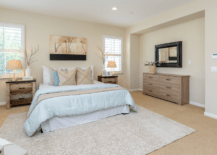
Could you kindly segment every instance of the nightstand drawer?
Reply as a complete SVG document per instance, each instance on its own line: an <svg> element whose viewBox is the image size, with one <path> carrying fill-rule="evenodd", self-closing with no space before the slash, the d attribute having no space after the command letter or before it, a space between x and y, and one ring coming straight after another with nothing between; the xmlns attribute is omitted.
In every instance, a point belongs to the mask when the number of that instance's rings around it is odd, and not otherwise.
<svg viewBox="0 0 217 155"><path fill-rule="evenodd" d="M19 90L28 89L32 88L32 83L23 83L19 84L11 84L11 89L10 87L11 91L15 90Z"/></svg>
<svg viewBox="0 0 217 155"><path fill-rule="evenodd" d="M114 78L104 78L104 82L107 83L115 83L116 81L116 79Z"/></svg>

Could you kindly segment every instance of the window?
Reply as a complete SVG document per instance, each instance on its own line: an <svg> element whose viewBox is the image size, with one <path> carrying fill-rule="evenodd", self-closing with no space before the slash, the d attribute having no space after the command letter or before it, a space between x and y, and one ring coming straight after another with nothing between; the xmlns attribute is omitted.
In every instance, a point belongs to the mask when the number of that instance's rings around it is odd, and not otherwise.
<svg viewBox="0 0 217 155"><path fill-rule="evenodd" d="M121 73L123 72L122 65L123 59L122 61L123 49L123 39L118 37L114 37L104 36L104 42L105 58L105 70L110 72ZM116 63L117 68L107 68L108 62L110 61L115 61Z"/></svg>
<svg viewBox="0 0 217 155"><path fill-rule="evenodd" d="M1 23L0 21L0 78L8 78L13 77L14 72L10 70L5 70L8 60L12 60L17 59L15 60L20 60L24 68L24 61L25 63L24 54L18 50L24 49L25 37L25 29L24 25L11 24L7 23ZM18 75L15 75L19 77L24 75L23 71L17 69L15 73Z"/></svg>

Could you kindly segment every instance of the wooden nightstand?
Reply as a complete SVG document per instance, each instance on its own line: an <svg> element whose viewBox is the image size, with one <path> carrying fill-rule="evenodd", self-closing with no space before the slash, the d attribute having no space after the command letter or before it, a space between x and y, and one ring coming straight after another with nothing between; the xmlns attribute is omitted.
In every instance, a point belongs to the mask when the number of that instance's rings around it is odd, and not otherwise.
<svg viewBox="0 0 217 155"><path fill-rule="evenodd" d="M35 80L27 81L20 80L16 81L7 81L6 84L6 109L10 109L13 106L26 105L31 104L33 98L36 90L36 80L34 79Z"/></svg>
<svg viewBox="0 0 217 155"><path fill-rule="evenodd" d="M98 76L98 81L105 83L118 84L118 76Z"/></svg>

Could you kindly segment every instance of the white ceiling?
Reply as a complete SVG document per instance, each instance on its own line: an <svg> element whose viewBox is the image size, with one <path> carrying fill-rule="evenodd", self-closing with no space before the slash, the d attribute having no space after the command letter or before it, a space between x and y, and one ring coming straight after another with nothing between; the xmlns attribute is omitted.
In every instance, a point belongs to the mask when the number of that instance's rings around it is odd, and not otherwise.
<svg viewBox="0 0 217 155"><path fill-rule="evenodd" d="M74 19L84 21L106 24L123 27L127 27L135 24L145 20L151 17L184 4L194 0L0 0L0 7L13 9L42 14L55 16ZM118 11L113 11L111 10L114 6L118 7Z"/></svg>

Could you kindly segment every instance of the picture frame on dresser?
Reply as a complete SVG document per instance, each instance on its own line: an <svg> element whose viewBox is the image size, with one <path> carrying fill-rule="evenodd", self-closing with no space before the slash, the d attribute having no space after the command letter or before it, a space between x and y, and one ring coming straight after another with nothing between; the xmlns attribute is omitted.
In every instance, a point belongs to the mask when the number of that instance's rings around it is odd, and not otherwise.
<svg viewBox="0 0 217 155"><path fill-rule="evenodd" d="M164 44L156 45L155 48L155 62L157 62L156 67L167 67L182 68L182 41L177 41L179 42L173 42Z"/></svg>

